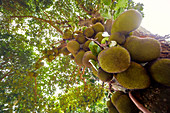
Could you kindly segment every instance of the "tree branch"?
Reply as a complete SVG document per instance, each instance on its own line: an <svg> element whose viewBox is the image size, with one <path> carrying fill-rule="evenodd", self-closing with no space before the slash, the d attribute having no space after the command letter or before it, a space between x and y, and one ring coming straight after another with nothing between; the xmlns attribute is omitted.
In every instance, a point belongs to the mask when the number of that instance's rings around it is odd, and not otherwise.
<svg viewBox="0 0 170 113"><path fill-rule="evenodd" d="M136 106L136 107L144 113L152 113L147 109L140 103L135 99L131 93L131 90L129 93L129 96L132 101Z"/></svg>
<svg viewBox="0 0 170 113"><path fill-rule="evenodd" d="M35 100L35 106L37 102L37 87L36 76L35 79L35 88L34 92Z"/></svg>
<svg viewBox="0 0 170 113"><path fill-rule="evenodd" d="M53 21L48 20L40 18L39 18L32 16L10 16L10 18L34 18L34 19L42 21L48 23L53 27L59 32L63 35L63 33L58 27L53 24Z"/></svg>
<svg viewBox="0 0 170 113"><path fill-rule="evenodd" d="M11 70L1 78L0 79L1 82L5 77L12 75L13 74L8 74L13 70Z"/></svg>

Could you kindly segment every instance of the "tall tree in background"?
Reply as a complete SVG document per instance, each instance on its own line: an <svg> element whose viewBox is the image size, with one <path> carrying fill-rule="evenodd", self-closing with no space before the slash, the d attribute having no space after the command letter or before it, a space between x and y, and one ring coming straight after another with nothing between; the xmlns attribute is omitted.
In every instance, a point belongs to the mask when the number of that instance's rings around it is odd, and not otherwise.
<svg viewBox="0 0 170 113"><path fill-rule="evenodd" d="M78 66L73 59L74 56L65 48L69 40L66 38L69 33L78 34L93 24L92 18L96 18L105 23L109 19L115 19L123 12L128 9L135 9L142 13L143 5L138 3L137 4L130 0L2 0L0 11L0 28L1 26L0 35L0 101L0 112L10 112L14 111L19 112L54 112L58 113L67 112L108 112L106 102L112 91L110 92L111 88L107 82L101 82L98 77L95 76L91 69L84 66ZM105 24L107 28L111 31L110 25ZM58 94L56 89L60 89L61 93Z"/></svg>

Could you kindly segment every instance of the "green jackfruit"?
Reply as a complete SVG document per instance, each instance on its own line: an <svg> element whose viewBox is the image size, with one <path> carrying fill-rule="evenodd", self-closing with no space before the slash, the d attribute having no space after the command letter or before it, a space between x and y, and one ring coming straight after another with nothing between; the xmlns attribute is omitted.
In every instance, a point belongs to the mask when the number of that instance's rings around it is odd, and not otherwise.
<svg viewBox="0 0 170 113"><path fill-rule="evenodd" d="M89 43L92 41L90 40L89 40L85 42L82 48L86 51L90 50L89 49Z"/></svg>
<svg viewBox="0 0 170 113"><path fill-rule="evenodd" d="M81 44L85 42L86 40L85 35L84 37L83 33L80 33L76 36L76 40Z"/></svg>
<svg viewBox="0 0 170 113"><path fill-rule="evenodd" d="M83 57L83 62L84 66L89 67L91 67L92 66L89 61L90 59L97 60L96 56L93 55L91 51L87 51L87 53L86 51Z"/></svg>
<svg viewBox="0 0 170 113"><path fill-rule="evenodd" d="M107 101L107 105L109 112L110 113L119 113L115 107L112 103L111 100L109 100Z"/></svg>
<svg viewBox="0 0 170 113"><path fill-rule="evenodd" d="M102 36L103 32L98 32L95 36L95 40L97 37L97 40L100 44L101 42L104 37Z"/></svg>
<svg viewBox="0 0 170 113"><path fill-rule="evenodd" d="M47 50L47 55L52 55L53 54L53 50Z"/></svg>
<svg viewBox="0 0 170 113"><path fill-rule="evenodd" d="M111 79L112 81L113 75L112 73L108 73L106 72L101 68L99 68L98 73L98 77L101 81L106 82L110 81Z"/></svg>
<svg viewBox="0 0 170 113"><path fill-rule="evenodd" d="M54 58L54 56L53 55L50 55L49 54L48 59L53 60Z"/></svg>
<svg viewBox="0 0 170 113"><path fill-rule="evenodd" d="M121 91L117 91L113 93L111 99L111 103L112 101L113 105L116 105L116 102L122 94L123 95L125 94Z"/></svg>
<svg viewBox="0 0 170 113"><path fill-rule="evenodd" d="M170 86L170 59L160 59L156 61L155 61L151 66L149 70L150 73L154 80L158 82L159 83L169 86Z"/></svg>
<svg viewBox="0 0 170 113"><path fill-rule="evenodd" d="M122 33L116 32L114 34L113 32L109 38L109 41L115 41L119 44L124 44L125 40L126 40L124 35Z"/></svg>
<svg viewBox="0 0 170 113"><path fill-rule="evenodd" d="M111 100L113 104L116 108L119 113L138 113L139 112L137 108L127 95L122 92L118 91L116 91L116 92L112 94Z"/></svg>
<svg viewBox="0 0 170 113"><path fill-rule="evenodd" d="M94 24L92 27L95 32L96 33L100 32L104 32L104 30L105 30L103 25L102 24L98 22L99 23Z"/></svg>
<svg viewBox="0 0 170 113"><path fill-rule="evenodd" d="M150 79L144 67L137 63L133 62L131 62L131 64L129 68L125 71L117 74L116 78L119 83L119 84L128 89L143 89L149 87L150 83Z"/></svg>
<svg viewBox="0 0 170 113"><path fill-rule="evenodd" d="M66 29L64 32L63 39L72 39L72 32L70 30Z"/></svg>
<svg viewBox="0 0 170 113"><path fill-rule="evenodd" d="M124 34L127 34L136 29L140 26L142 20L142 16L141 13L133 9L131 9L126 11L120 15L119 16L114 22L112 26L111 33L118 32L120 32Z"/></svg>
<svg viewBox="0 0 170 113"><path fill-rule="evenodd" d="M53 51L56 53L54 54L58 54L59 53L58 48L54 48Z"/></svg>
<svg viewBox="0 0 170 113"><path fill-rule="evenodd" d="M80 48L80 45L77 41L73 40L71 42L70 40L67 44L67 47L68 51L72 53L76 53Z"/></svg>
<svg viewBox="0 0 170 113"><path fill-rule="evenodd" d="M89 27L85 29L83 33L84 35L88 37L92 37L94 35L94 31L93 28Z"/></svg>
<svg viewBox="0 0 170 113"><path fill-rule="evenodd" d="M112 19L108 19L107 21L106 19L106 24L104 25L105 27L105 31L107 31L109 35L110 34L111 36L111 30L113 22L113 20Z"/></svg>
<svg viewBox="0 0 170 113"><path fill-rule="evenodd" d="M156 40L152 38L140 38L133 36L129 37L128 37L124 45L124 46L129 52L131 56L132 60L136 61L137 62L146 62L156 59L160 56L161 48L160 43Z"/></svg>
<svg viewBox="0 0 170 113"><path fill-rule="evenodd" d="M130 65L130 56L128 51L124 48L120 46L115 46L117 47L111 47L103 50L99 53L98 58L99 63L101 68L105 71L109 73L119 73L126 70Z"/></svg>
<svg viewBox="0 0 170 113"><path fill-rule="evenodd" d="M82 60L85 52L84 50L80 50L76 55L74 61L75 59L76 64L80 66L83 66Z"/></svg>
<svg viewBox="0 0 170 113"><path fill-rule="evenodd" d="M64 55L68 55L70 53L67 48L68 47L63 47L63 49L62 47L60 52Z"/></svg>
<svg viewBox="0 0 170 113"><path fill-rule="evenodd" d="M35 72L28 72L28 76L33 77L34 73Z"/></svg>

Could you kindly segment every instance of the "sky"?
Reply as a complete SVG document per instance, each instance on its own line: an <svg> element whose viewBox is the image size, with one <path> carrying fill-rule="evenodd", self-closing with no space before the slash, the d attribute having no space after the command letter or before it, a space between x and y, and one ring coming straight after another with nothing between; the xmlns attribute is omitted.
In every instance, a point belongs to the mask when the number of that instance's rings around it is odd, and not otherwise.
<svg viewBox="0 0 170 113"><path fill-rule="evenodd" d="M142 21L141 26L142 26L148 30L152 33L161 35L162 36L170 34L170 0L132 0L137 3L138 2L143 3L144 5L144 16L145 16Z"/></svg>

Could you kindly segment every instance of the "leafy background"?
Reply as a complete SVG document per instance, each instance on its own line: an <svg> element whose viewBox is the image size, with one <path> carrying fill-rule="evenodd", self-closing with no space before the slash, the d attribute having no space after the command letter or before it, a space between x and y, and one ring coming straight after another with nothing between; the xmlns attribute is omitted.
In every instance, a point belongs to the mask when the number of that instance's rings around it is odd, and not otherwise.
<svg viewBox="0 0 170 113"><path fill-rule="evenodd" d="M25 112L23 113L32 112L54 112L58 113L67 112L71 113L72 112L108 112L106 105L106 101L108 98L108 84L102 82L92 74L92 70L82 67L78 67L74 61L72 60L70 55L63 55L61 54L51 62L46 61L44 58L43 50L49 50L59 45L62 40L63 32L67 29L73 31L81 29L85 26L90 18L100 15L106 19L115 19L124 11L131 8L139 10L143 15L143 4L135 3L131 0L47 0L1 0L0 3L0 71L0 112ZM35 63L41 60L45 65L36 70ZM34 71L39 75L36 77L29 77L27 72Z"/></svg>

